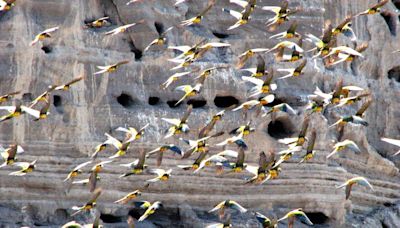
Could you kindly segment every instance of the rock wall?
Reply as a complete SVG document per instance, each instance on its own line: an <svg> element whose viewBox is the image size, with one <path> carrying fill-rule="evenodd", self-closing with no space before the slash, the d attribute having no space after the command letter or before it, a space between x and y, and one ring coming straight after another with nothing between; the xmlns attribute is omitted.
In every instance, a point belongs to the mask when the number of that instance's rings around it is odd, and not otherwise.
<svg viewBox="0 0 400 228"><path fill-rule="evenodd" d="M170 90L160 90L159 85L171 75L174 64L166 60L176 55L165 48L153 48L145 53L140 53L157 35L154 22L161 23L167 28L195 15L206 6L206 1L192 1L174 8L172 0L151 0L126 6L124 0L29 0L17 2L10 12L0 12L0 90L2 94L16 90L23 91L18 97L26 102L42 93L49 85L64 83L79 75L85 75L83 82L76 83L69 92L53 92L49 118L37 122L23 116L0 124L0 144L4 146L13 143L21 144L26 150L19 160L30 161L38 159L36 171L21 178L7 175L13 168L0 168L0 227L41 226L57 227L71 220L91 222L92 215L84 214L71 218L71 207L86 202L90 195L86 187L75 187L67 194L63 193L67 185L62 181L74 166L87 160L95 145L105 140L104 132L119 134L114 131L119 126L132 126L138 128L150 124L143 138L133 144L127 155L108 165L100 175L100 185L104 190L99 199L97 208L106 227L123 227L128 214L138 213L130 207L113 204L116 199L142 186L144 181L153 176L148 174L121 179L117 177L126 170L118 164L130 162L137 157L140 149L151 150L164 143L184 144L175 139L164 140L163 135L169 124L161 121L162 117L181 117L186 109L186 103L174 108L170 104L180 98L181 93ZM299 78L278 81L277 99L286 102L299 111L299 115L278 114L276 118L283 125L272 130L270 117L253 119L253 124L258 130L245 140L249 145L246 162L256 164L260 150L284 150L284 145L277 143L277 138L295 136L305 115L306 98L317 86L326 91L332 91L337 81L342 78L345 83L367 88L372 93L373 103L366 113L369 127L347 126L342 137L354 140L363 150L359 155L347 150L327 161L326 157L337 138L337 131L327 128L342 114L355 112L357 105L339 109L329 108L324 115L314 114L309 127L317 130L316 157L309 162L298 165L300 158L295 157L282 165L280 177L261 186L244 185L244 179L248 174L231 174L216 176L212 168L196 174L178 169L177 164L190 164L194 159L184 160L167 153L164 158L162 168L173 169L173 177L166 183L152 185L140 198L149 201L161 200L165 206L142 227L200 227L218 220L217 216L207 213L216 203L229 198L252 210L262 212L272 217L281 217L289 210L302 207L318 227L400 227L399 200L400 196L399 157L391 157L397 148L380 141L380 137L399 138L400 103L399 55L391 52L400 48L398 36L391 35L384 18L377 14L358 18L353 21L353 28L360 42L367 41L369 46L362 57L350 66L340 65L332 69L323 68L321 60L317 61L318 70L310 58L304 75ZM221 8L240 9L226 0L220 0L205 17L200 26L173 29L167 36L169 45L192 45L204 38L214 41L230 43L232 47L212 50L192 65L203 68L236 63L237 55L250 48L271 47L278 41L267 38L277 32L268 32L263 23L273 15L257 9L249 25L230 31L225 30L234 23L234 18L222 12ZM203 91L195 100L206 101L205 105L194 109L188 123L193 130L186 138L195 139L199 128L229 100L219 103L220 96L231 96L241 103L247 100L248 85L240 80L241 72L232 67L220 70L206 81ZM299 33L308 32L320 37L325 21L330 20L334 26L347 16L364 10L375 1L350 0L292 0L289 6L303 9L292 17L299 22ZM358 186L353 190L351 200L345 200L343 190L337 190L335 186L356 175L366 176L375 188L374 192ZM240 113L228 112L217 126L217 130L229 130L245 123ZM35 34L53 26L61 26L52 38L32 47L28 46ZM126 59L132 60L110 75L93 76L97 66L107 65ZM146 21L123 34L111 37L103 34L119 25L136 22L142 19ZM108 15L112 25L99 29L83 29L84 22ZM234 214L232 222L241 227L257 227L257 222L251 214L242 215ZM265 54L266 64L275 68L294 66L289 63L275 63L272 54ZM109 150L100 154L100 160L109 157L113 151ZM265 0L258 5L277 5L276 1ZM395 11L395 6L390 3L383 8ZM155 166L155 159L148 159L149 167ZM305 51L313 47L309 43L304 42ZM182 80L179 84L191 83L191 78ZM210 140L216 144L225 137ZM212 147L214 153L221 149ZM343 37L339 42L348 43ZM256 64L254 59L249 66Z"/></svg>

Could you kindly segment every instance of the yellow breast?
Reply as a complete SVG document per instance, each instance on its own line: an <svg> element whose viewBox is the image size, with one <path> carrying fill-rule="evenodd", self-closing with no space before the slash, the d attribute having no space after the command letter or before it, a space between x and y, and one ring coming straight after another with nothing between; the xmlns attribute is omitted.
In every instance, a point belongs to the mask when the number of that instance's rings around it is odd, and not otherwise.
<svg viewBox="0 0 400 228"><path fill-rule="evenodd" d="M271 179L275 179L278 175L277 171L275 170L270 170L269 172Z"/></svg>
<svg viewBox="0 0 400 228"><path fill-rule="evenodd" d="M201 22L202 17L200 16L197 17L193 19L192 23L197 24Z"/></svg>
<svg viewBox="0 0 400 228"><path fill-rule="evenodd" d="M139 174L143 172L143 169L137 168L138 169L133 169L133 173L135 174Z"/></svg>
<svg viewBox="0 0 400 228"><path fill-rule="evenodd" d="M333 104L336 104L340 102L340 99L338 98L333 98L332 101Z"/></svg>
<svg viewBox="0 0 400 228"><path fill-rule="evenodd" d="M73 177L74 177L78 176L79 172L77 171L73 171L70 176Z"/></svg>
<svg viewBox="0 0 400 228"><path fill-rule="evenodd" d="M118 156L122 156L125 155L126 152L122 150L119 150L117 153Z"/></svg>
<svg viewBox="0 0 400 228"><path fill-rule="evenodd" d="M335 28L332 33L334 34L332 35L336 35L340 33L342 31L340 29L336 28Z"/></svg>
<svg viewBox="0 0 400 228"><path fill-rule="evenodd" d="M303 145L305 141L305 138L304 137L300 137L299 139L298 137L297 144L299 145Z"/></svg>
<svg viewBox="0 0 400 228"><path fill-rule="evenodd" d="M259 173L257 177L257 180L261 181L265 179L266 177L265 173Z"/></svg>
<svg viewBox="0 0 400 228"><path fill-rule="evenodd" d="M293 62L299 60L299 56L295 55L291 57L291 61Z"/></svg>
<svg viewBox="0 0 400 228"><path fill-rule="evenodd" d="M133 199L137 198L137 195L136 194L132 194L127 197L129 199Z"/></svg>
<svg viewBox="0 0 400 228"><path fill-rule="evenodd" d="M90 204L86 204L83 209L86 210L90 210L94 207Z"/></svg>
<svg viewBox="0 0 400 228"><path fill-rule="evenodd" d="M262 72L257 72L253 75L256 77L261 77L265 74Z"/></svg>
<svg viewBox="0 0 400 228"><path fill-rule="evenodd" d="M164 175L159 179L162 181L167 181L169 179L169 175Z"/></svg>
<svg viewBox="0 0 400 228"><path fill-rule="evenodd" d="M93 27L99 27L103 26L103 22L99 21L96 21L92 23Z"/></svg>
<svg viewBox="0 0 400 228"><path fill-rule="evenodd" d="M40 39L38 40L42 40L46 38L46 35L42 34L41 35L40 34L38 38Z"/></svg>
<svg viewBox="0 0 400 228"><path fill-rule="evenodd" d="M277 21L278 24L284 23L285 22L285 18L283 17L279 17Z"/></svg>
<svg viewBox="0 0 400 228"><path fill-rule="evenodd" d="M157 41L157 45L163 45L164 43L164 39L163 38L159 38Z"/></svg>
<svg viewBox="0 0 400 228"><path fill-rule="evenodd" d="M261 90L262 90L262 93L269 93L270 89L268 85L264 85Z"/></svg>
<svg viewBox="0 0 400 228"><path fill-rule="evenodd" d="M247 24L248 22L248 20L246 19L241 19L239 22L239 24L244 25L242 24Z"/></svg>

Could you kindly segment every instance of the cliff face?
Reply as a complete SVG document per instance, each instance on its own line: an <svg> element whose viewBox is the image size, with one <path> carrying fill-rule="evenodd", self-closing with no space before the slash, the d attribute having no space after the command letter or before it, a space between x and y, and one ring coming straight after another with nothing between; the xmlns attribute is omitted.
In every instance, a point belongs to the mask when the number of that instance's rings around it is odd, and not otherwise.
<svg viewBox="0 0 400 228"><path fill-rule="evenodd" d="M151 150L165 143L183 144L176 139L163 139L164 132L169 126L161 117L180 118L186 109L186 103L176 107L171 106L182 94L169 89L163 91L158 88L173 72L169 70L174 64L166 60L176 55L172 50L156 47L143 54L142 50L157 36L155 21L167 28L195 15L206 6L206 1L191 1L174 8L172 0L152 0L127 6L125 0L30 0L17 2L10 12L0 12L0 94L15 91L23 91L17 97L27 103L47 89L50 84L62 84L79 75L85 75L84 80L72 86L69 92L53 92L49 118L35 122L26 115L0 124L0 143L4 146L18 142L26 151L18 157L25 162L37 159L37 170L23 177L8 176L12 168L0 168L0 227L39 226L58 226L72 220L90 221L92 215L86 214L71 218L71 207L86 202L90 195L86 187L75 187L67 194L63 193L67 185L62 181L71 169L78 164L87 161L95 145L105 140L104 132L118 135L115 129L120 126L141 127L149 123L143 138L134 142L127 155L106 166L100 176L99 185L104 189L97 206L107 227L123 226L128 214L137 212L130 207L112 203L127 193L143 186L143 181L153 177L148 174L121 179L117 176L127 171L118 164L130 162L138 156L140 149ZM296 136L305 117L306 96L314 91L316 86L327 92L332 91L339 78L347 85L357 85L372 92L373 101L365 116L370 126L346 126L342 138L354 140L361 148L361 153L346 151L326 160L339 133L327 127L342 115L356 112L359 104L337 109L331 107L323 114L313 114L309 128L317 130L316 156L308 163L298 164L300 158L296 157L282 164L282 171L279 178L260 186L243 184L248 174L228 174L217 177L212 169L206 169L198 174L178 169L177 164L191 164L194 159L182 160L168 153L164 155L162 169L173 168L173 175L168 182L151 186L140 199L163 202L164 208L142 226L185 227L200 227L217 220L217 216L206 213L217 203L228 198L237 201L247 208L265 213L272 217L281 217L289 210L301 207L319 227L400 227L399 200L400 196L399 157L392 157L395 147L380 141L381 137L399 138L400 102L399 55L391 52L400 48L398 36L392 36L383 16L378 15L359 17L352 21L359 43L366 41L369 45L362 58L350 65L339 65L331 69L324 68L320 59L315 63L310 58L304 74L300 78L277 81L276 99L289 104L299 111L298 115L277 114L274 124L269 117L252 119L257 131L246 139L250 149L246 154L246 163L257 164L259 151L282 150L286 148L277 142L278 138ZM222 12L220 8L239 9L227 0L220 0L206 16L200 26L174 29L167 35L169 45L193 45L202 39L230 43L231 47L212 50L192 65L203 68L235 63L239 54L250 48L272 47L278 41L267 38L274 33L266 31L264 22L273 15L257 9L249 25L230 31L225 30L234 23L234 18ZM214 114L233 103L246 101L249 86L240 80L241 72L232 67L220 70L206 81L201 95L194 98L196 106L188 121L193 131L184 138L194 139L200 127ZM310 33L320 37L325 21L330 20L334 26L348 15L362 11L375 1L321 0L290 1L290 7L299 7L303 10L291 17L299 22L299 34ZM345 200L343 190L334 187L354 176L365 176L375 188L374 192L360 186L354 188L350 200ZM239 112L228 112L217 125L217 130L230 130L246 122ZM117 72L107 75L93 76L97 66L112 64L125 59L131 60L129 64L120 67ZM55 26L61 27L52 37L33 47L28 46L36 33ZM257 222L251 214L234 214L232 222L242 227L257 227ZM83 29L84 22L108 15L112 24L100 29ZM146 21L122 34L111 37L103 34L120 25L142 20ZM288 68L294 64L274 63L273 55L265 54L267 66ZM115 151L109 149L98 157L104 160ZM188 77L176 84L190 84L193 79ZM275 1L266 0L259 5L276 5ZM210 140L212 144L222 141L226 136ZM390 3L383 8L393 11L397 9ZM148 166L155 166L155 159L148 159ZM313 47L309 43L304 42L305 51ZM339 43L349 43L348 39L340 38ZM211 152L218 152L222 148L212 147ZM255 66L255 57L248 66Z"/></svg>

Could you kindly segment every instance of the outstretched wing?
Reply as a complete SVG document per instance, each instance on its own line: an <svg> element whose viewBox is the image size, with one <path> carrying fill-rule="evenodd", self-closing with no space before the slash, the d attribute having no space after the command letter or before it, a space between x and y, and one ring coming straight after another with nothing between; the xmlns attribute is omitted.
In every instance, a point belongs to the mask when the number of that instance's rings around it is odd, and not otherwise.
<svg viewBox="0 0 400 228"><path fill-rule="evenodd" d="M307 59L304 59L302 63L297 67L295 69L296 72L301 72L306 65L307 63Z"/></svg>
<svg viewBox="0 0 400 228"><path fill-rule="evenodd" d="M383 0L378 3L372 6L370 7L372 8L376 8L374 9L379 8L383 6L389 2L389 0Z"/></svg>
<svg viewBox="0 0 400 228"><path fill-rule="evenodd" d="M305 137L305 135L306 135L309 124L309 120L311 120L307 117L305 117L303 121L302 127L300 133L299 132L299 137Z"/></svg>
<svg viewBox="0 0 400 228"><path fill-rule="evenodd" d="M259 160L259 173L260 171L265 172L266 169L268 164L267 163L267 158L264 151L262 151L261 153L260 151Z"/></svg>
<svg viewBox="0 0 400 228"><path fill-rule="evenodd" d="M143 150L140 151L139 160L136 166L137 167L143 167L145 162L146 152Z"/></svg>
<svg viewBox="0 0 400 228"><path fill-rule="evenodd" d="M362 116L363 114L370 105L372 102L372 101L370 98L368 101L364 103L360 109L359 109L355 115L358 116Z"/></svg>
<svg viewBox="0 0 400 228"><path fill-rule="evenodd" d="M313 151L315 143L316 137L316 130L313 130L311 134L311 136L308 143L306 151L308 152L306 153L311 153Z"/></svg>
<svg viewBox="0 0 400 228"><path fill-rule="evenodd" d="M311 221L304 212L301 212L296 214L296 218L300 220L302 222L308 225L313 225L313 223Z"/></svg>
<svg viewBox="0 0 400 228"><path fill-rule="evenodd" d="M188 118L192 111L193 107L192 105L189 105L184 115L181 119L181 122L186 122Z"/></svg>
<svg viewBox="0 0 400 228"><path fill-rule="evenodd" d="M92 203L96 202L97 198L99 197L102 192L102 189L100 188L96 188L98 189L95 189L93 194L92 196L88 202L88 203Z"/></svg>
<svg viewBox="0 0 400 228"><path fill-rule="evenodd" d="M182 122L178 119L164 118L161 119L165 121L166 121L166 122L175 126L177 126Z"/></svg>
<svg viewBox="0 0 400 228"><path fill-rule="evenodd" d="M248 212L247 211L247 209L246 209L240 205L240 204L236 202L231 200L230 203L232 208L237 210L241 212L242 213Z"/></svg>
<svg viewBox="0 0 400 228"><path fill-rule="evenodd" d="M85 162L81 164L80 164L73 169L74 170L78 170L88 165L88 164L92 163L92 161L88 161L86 162Z"/></svg>
<svg viewBox="0 0 400 228"><path fill-rule="evenodd" d="M244 161L245 157L245 154L244 149L245 148L241 147L240 146L237 158L236 165L241 166L243 166Z"/></svg>
<svg viewBox="0 0 400 228"><path fill-rule="evenodd" d="M82 76L77 78L76 78L69 82L65 84L67 85L68 86L69 86L76 83L80 81L85 77Z"/></svg>
<svg viewBox="0 0 400 228"><path fill-rule="evenodd" d="M287 31L287 33L294 34L297 28L298 23L295 19L295 22L294 20Z"/></svg>
<svg viewBox="0 0 400 228"><path fill-rule="evenodd" d="M121 61L115 64L117 66L118 66L129 63L131 61L127 60L123 60L125 61Z"/></svg>
<svg viewBox="0 0 400 228"><path fill-rule="evenodd" d="M97 181L97 174L98 176L97 172L93 171L91 171L91 173L89 177L89 184L90 192L92 192L96 189Z"/></svg>
<svg viewBox="0 0 400 228"><path fill-rule="evenodd" d="M252 77L248 77L242 76L242 80L250 82L258 86L262 86L264 84L263 80L256 78Z"/></svg>
<svg viewBox="0 0 400 228"><path fill-rule="evenodd" d="M400 147L400 140L388 138L381 138L382 141L392 144L396 146Z"/></svg>
<svg viewBox="0 0 400 228"><path fill-rule="evenodd" d="M258 55L257 58L257 72L263 72L264 74L265 70L265 62L264 58L260 55Z"/></svg>
<svg viewBox="0 0 400 228"><path fill-rule="evenodd" d="M344 26L350 22L351 22L352 18L352 16L349 16L345 18L346 19L342 21L336 28L337 29L342 30Z"/></svg>
<svg viewBox="0 0 400 228"><path fill-rule="evenodd" d="M46 33L50 33L55 31L59 29L59 27L55 27L47 29L42 32L41 33L41 34Z"/></svg>
<svg viewBox="0 0 400 228"><path fill-rule="evenodd" d="M215 1L216 0L210 0L208 5L203 11L198 14L200 16L202 16L206 14L212 7L213 5L214 7Z"/></svg>

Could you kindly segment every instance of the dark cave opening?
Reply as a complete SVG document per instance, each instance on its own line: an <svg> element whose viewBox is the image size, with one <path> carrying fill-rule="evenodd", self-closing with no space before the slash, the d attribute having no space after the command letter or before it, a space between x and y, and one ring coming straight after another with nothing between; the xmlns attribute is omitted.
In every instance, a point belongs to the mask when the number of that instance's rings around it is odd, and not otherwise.
<svg viewBox="0 0 400 228"><path fill-rule="evenodd" d="M137 48L133 42L134 41L130 41L129 43L131 51L132 52L135 54L135 59L136 61L140 61L143 55L143 52L139 49Z"/></svg>
<svg viewBox="0 0 400 228"><path fill-rule="evenodd" d="M53 98L53 105L56 107L61 107L62 105L62 100L61 96L57 95L54 95Z"/></svg>
<svg viewBox="0 0 400 228"><path fill-rule="evenodd" d="M52 52L52 48L49 46L44 46L41 48L45 54L47 54Z"/></svg>
<svg viewBox="0 0 400 228"><path fill-rule="evenodd" d="M158 97L149 97L148 102L148 104L154 106L152 105L156 105L160 102L160 98Z"/></svg>
<svg viewBox="0 0 400 228"><path fill-rule="evenodd" d="M229 37L231 35L222 32L218 32L214 31L211 33L216 37L220 39L224 39Z"/></svg>
<svg viewBox="0 0 400 228"><path fill-rule="evenodd" d="M392 207L396 205L394 203L386 202L383 204L385 207Z"/></svg>
<svg viewBox="0 0 400 228"><path fill-rule="evenodd" d="M394 79L398 82L400 82L400 66L396 66L398 67L395 67L389 70L388 73L388 78L391 79L393 78Z"/></svg>
<svg viewBox="0 0 400 228"><path fill-rule="evenodd" d="M22 100L25 102L31 102L33 100L33 96L32 93L24 93L22 96Z"/></svg>
<svg viewBox="0 0 400 228"><path fill-rule="evenodd" d="M398 17L395 13L388 10L385 10L380 13L380 14L384 19L388 27L391 34L391 35L396 36L397 32L396 30L397 28Z"/></svg>
<svg viewBox="0 0 400 228"><path fill-rule="evenodd" d="M187 105L193 105L193 108L199 108L204 107L207 103L207 101L205 100L201 100L191 99L187 101Z"/></svg>
<svg viewBox="0 0 400 228"><path fill-rule="evenodd" d="M314 224L324 224L328 222L329 218L330 217L327 217L324 213L320 212L311 212L313 213L307 212L306 214L312 222Z"/></svg>
<svg viewBox="0 0 400 228"><path fill-rule="evenodd" d="M121 105L126 108L130 108L134 105L134 101L132 97L129 95L125 93L121 93L121 95L117 97L117 102Z"/></svg>
<svg viewBox="0 0 400 228"><path fill-rule="evenodd" d="M130 216L136 219L139 219L141 215L140 210L141 209L131 209L130 211L129 209L128 216Z"/></svg>
<svg viewBox="0 0 400 228"><path fill-rule="evenodd" d="M177 100L171 100L166 102L170 108L178 108L182 103L182 102L175 106L175 104L179 101Z"/></svg>
<svg viewBox="0 0 400 228"><path fill-rule="evenodd" d="M66 210L64 209L59 208L58 210L57 208L53 215L54 219L55 218L59 221L61 220L62 221L66 220L68 218L68 214Z"/></svg>
<svg viewBox="0 0 400 228"><path fill-rule="evenodd" d="M280 139L290 137L294 132L293 126L292 125L289 121L289 119L285 119L287 118L283 119L278 119L269 123L267 129L267 133L272 137L276 139Z"/></svg>
<svg viewBox="0 0 400 228"><path fill-rule="evenodd" d="M111 214L102 214L101 213L100 218L104 223L118 223L123 222L123 218L119 216L115 216Z"/></svg>
<svg viewBox="0 0 400 228"><path fill-rule="evenodd" d="M238 105L239 104L239 100L232 96L216 96L214 100L214 103L217 107L222 108L226 108L230 107L234 105Z"/></svg>

